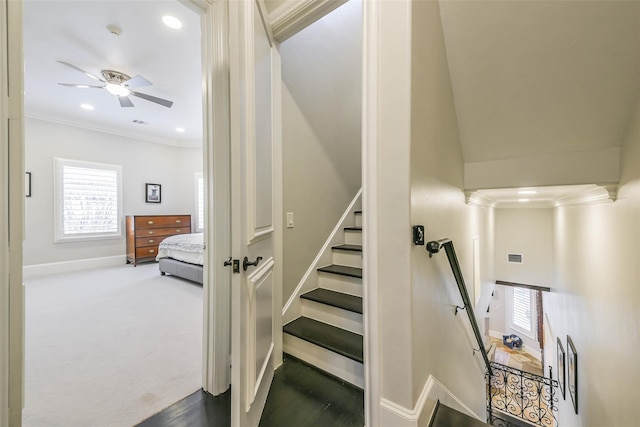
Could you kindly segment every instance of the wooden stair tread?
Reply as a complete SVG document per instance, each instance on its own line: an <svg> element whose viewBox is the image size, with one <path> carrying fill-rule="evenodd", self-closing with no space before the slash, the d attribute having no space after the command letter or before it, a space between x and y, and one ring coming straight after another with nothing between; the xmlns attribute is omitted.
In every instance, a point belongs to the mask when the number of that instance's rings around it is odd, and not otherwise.
<svg viewBox="0 0 640 427"><path fill-rule="evenodd" d="M353 277L362 278L362 268L346 266L340 265L332 264L327 266L316 269L320 272L330 273L335 274Z"/></svg>
<svg viewBox="0 0 640 427"><path fill-rule="evenodd" d="M358 226L348 226L343 228L345 229L343 230L354 231L362 231L362 227Z"/></svg>
<svg viewBox="0 0 640 427"><path fill-rule="evenodd" d="M363 364L363 337L352 332L305 317L300 317L288 323L283 328L284 332L302 339Z"/></svg>
<svg viewBox="0 0 640 427"><path fill-rule="evenodd" d="M428 427L478 427L489 426L489 424L483 422L438 402L435 409L435 413Z"/></svg>
<svg viewBox="0 0 640 427"><path fill-rule="evenodd" d="M301 298L332 306L357 313L362 314L362 298L360 297L330 290L328 289L318 288L301 295Z"/></svg>
<svg viewBox="0 0 640 427"><path fill-rule="evenodd" d="M332 247L332 249L350 251L358 252L362 252L362 245L350 244L340 244L342 245L337 245Z"/></svg>

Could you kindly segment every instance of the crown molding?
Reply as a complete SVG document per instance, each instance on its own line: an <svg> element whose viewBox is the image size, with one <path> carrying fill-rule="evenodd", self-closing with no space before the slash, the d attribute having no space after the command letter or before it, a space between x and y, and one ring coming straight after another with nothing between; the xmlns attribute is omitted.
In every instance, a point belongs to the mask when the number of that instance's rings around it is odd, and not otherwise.
<svg viewBox="0 0 640 427"><path fill-rule="evenodd" d="M496 207L496 201L490 197L484 194L478 192L478 190L464 190L465 198L465 204L470 205L484 207Z"/></svg>
<svg viewBox="0 0 640 427"><path fill-rule="evenodd" d="M326 15L346 2L348 0L301 0L297 1L288 1L268 14L274 38L277 42L281 43L314 22Z"/></svg>
<svg viewBox="0 0 640 427"><path fill-rule="evenodd" d="M154 143L171 146L179 148L200 148L203 146L194 141L192 141L185 143L178 143L175 141L153 137L143 137L139 135L131 134L126 132L110 130L98 126L94 126L86 124L82 124L57 118L43 116L36 114L30 113L23 116L26 118L38 120L61 125L97 132L113 135L141 141Z"/></svg>
<svg viewBox="0 0 640 427"><path fill-rule="evenodd" d="M618 183L598 183L600 184L595 184L589 188L579 192L569 194L563 197L556 199L554 205L556 207L585 205L606 203L615 202L617 199Z"/></svg>

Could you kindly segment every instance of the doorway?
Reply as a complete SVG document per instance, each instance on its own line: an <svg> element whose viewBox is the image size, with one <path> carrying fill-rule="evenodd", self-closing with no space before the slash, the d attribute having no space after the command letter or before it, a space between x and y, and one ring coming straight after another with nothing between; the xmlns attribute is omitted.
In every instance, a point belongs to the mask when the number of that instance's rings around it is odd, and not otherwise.
<svg viewBox="0 0 640 427"><path fill-rule="evenodd" d="M203 172L202 125L200 107L188 120L172 120L168 113L180 113L185 103L201 104L200 15L176 1L148 10L129 10L155 7L149 2L127 2L114 8L108 3L75 2L68 10L69 2L24 2L25 58L25 164L32 177L32 194L25 201L24 269L26 280L26 378L25 425L30 425L29 410L47 411L47 425L55 425L53 411L46 409L44 396L61 396L68 404L100 408L108 405L82 404L99 395L101 399L124 398L150 410L147 416L202 386L202 303L204 290L168 277L158 287L159 273L151 264L124 266L124 239L53 242L50 219L55 208L52 157L115 165L122 166L122 215L157 215L190 214L195 230L200 219L194 201L196 193L194 174ZM103 79L103 69L115 69L132 76L140 74L152 84L136 88L137 93L174 101L171 108L140 96L129 96L134 107L126 106L100 88L91 87L96 80L56 61L63 61ZM172 43L178 43L195 65L177 74L195 85L195 94L190 97L172 93L166 78L168 63L181 61L171 55ZM64 276L65 291L48 295L50 283L38 282L32 287L31 276L50 276L66 269L88 267L97 268L98 280L79 272ZM32 318L34 300L40 313L69 315L76 308L83 309L78 316L45 333L47 325L55 326L55 317ZM148 382L148 390L139 390L135 396L123 396L132 386L108 370L116 369L120 375L136 363L140 364L127 379L133 384ZM163 341L175 341L162 334L172 330L179 336L190 335L189 356ZM148 203L144 196L145 184L157 184L162 190L160 203ZM160 18L169 14L181 16L183 27L179 30L165 27ZM150 36L155 31L165 31L155 36L163 52L160 59L149 41L139 37ZM177 319L184 320L186 311L200 331L180 329ZM172 385L150 382L166 374L177 390L174 398L168 392ZM175 292L175 298L165 292L166 302L153 299L161 295L160 287L169 282L168 288ZM65 425L89 425L78 417L81 411L65 410L76 418ZM72 370L81 366L96 367L98 377ZM190 377L190 385L183 391L173 378ZM69 325L79 326L72 336L54 336L53 332L72 331ZM58 21L52 17L71 20L57 30L48 27ZM39 338L50 338L33 353L31 345ZM107 298L105 309L95 308L95 298ZM159 316L154 329L145 331L153 314ZM189 31L197 36L189 41L175 39ZM148 293L133 297L127 293L131 288L141 292L146 286ZM45 390L33 397L32 390L45 385L54 388ZM74 399L71 389L72 384L82 384ZM187 305L169 305L184 296ZM114 404L117 416L130 416ZM90 87L67 87L57 83L86 85ZM38 102L31 97L44 94L44 102ZM162 323L161 319L176 316L174 322ZM63 365L50 365L55 355ZM108 382L123 383L120 387L107 387ZM200 147L194 146L187 135L200 142ZM74 100L73 113L65 102ZM165 362L176 363L179 367L167 368ZM42 354L40 362L34 361L33 354ZM45 292L31 298L31 290ZM191 367L181 372L187 358ZM109 425L109 415L102 415L105 425ZM146 341L147 349L134 347ZM58 401L51 401L55 408L61 407ZM114 426L127 424L112 420ZM57 91L49 96L49 86ZM116 328L127 326L116 335ZM175 78L183 89L184 81ZM34 39L43 44L34 46Z"/></svg>

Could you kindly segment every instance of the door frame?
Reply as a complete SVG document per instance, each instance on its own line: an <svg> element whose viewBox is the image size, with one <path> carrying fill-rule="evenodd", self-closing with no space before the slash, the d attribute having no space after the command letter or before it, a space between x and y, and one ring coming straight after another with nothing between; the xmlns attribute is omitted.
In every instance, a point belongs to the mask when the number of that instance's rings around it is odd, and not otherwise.
<svg viewBox="0 0 640 427"><path fill-rule="evenodd" d="M22 4L22 0L0 0L0 21L8 23L0 33L0 75L4 76L0 84L0 148L4 164L0 169L0 216L2 220L0 227L0 324L0 396L2 404L0 408L0 427L20 425L23 401L24 321L24 289L22 285L22 251L24 202L23 111Z"/></svg>

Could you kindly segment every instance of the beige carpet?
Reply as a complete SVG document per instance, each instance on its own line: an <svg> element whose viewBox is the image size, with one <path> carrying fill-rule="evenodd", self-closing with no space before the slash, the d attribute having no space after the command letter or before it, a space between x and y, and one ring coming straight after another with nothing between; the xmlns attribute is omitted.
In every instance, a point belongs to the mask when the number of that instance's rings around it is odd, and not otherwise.
<svg viewBox="0 0 640 427"><path fill-rule="evenodd" d="M174 277L160 276L156 264L145 264L135 267L129 265L28 280L26 284L26 350L24 427L121 427L132 426L201 387L202 309L202 287Z"/></svg>

